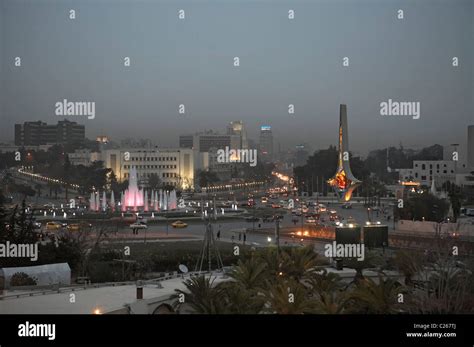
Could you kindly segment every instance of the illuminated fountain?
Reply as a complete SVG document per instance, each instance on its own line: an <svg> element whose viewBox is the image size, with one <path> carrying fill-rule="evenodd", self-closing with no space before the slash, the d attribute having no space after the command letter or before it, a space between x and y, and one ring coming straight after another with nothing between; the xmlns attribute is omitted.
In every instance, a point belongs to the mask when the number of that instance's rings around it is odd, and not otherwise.
<svg viewBox="0 0 474 347"><path fill-rule="evenodd" d="M138 184L136 168L132 167L130 170L129 179L129 185L127 190L125 190L124 195L123 201L122 210L125 209L130 208L137 212L138 208L144 206L144 197L143 190L138 188Z"/></svg>
<svg viewBox="0 0 474 347"><path fill-rule="evenodd" d="M350 200L353 192L362 182L355 178L351 171L349 160L349 154L347 122L347 112L346 105L341 104L340 109L339 143L338 164L337 170L334 176L326 182L333 187L340 201L346 202Z"/></svg>

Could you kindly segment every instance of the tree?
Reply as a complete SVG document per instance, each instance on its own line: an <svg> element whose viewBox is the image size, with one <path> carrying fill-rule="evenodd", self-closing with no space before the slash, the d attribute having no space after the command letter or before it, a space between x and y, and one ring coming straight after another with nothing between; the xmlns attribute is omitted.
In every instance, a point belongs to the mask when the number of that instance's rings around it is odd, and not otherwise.
<svg viewBox="0 0 474 347"><path fill-rule="evenodd" d="M328 273L326 269L324 269L320 272L314 272L309 280L309 285L313 292L315 292L321 296L322 294L337 291L341 288L341 277L334 273Z"/></svg>
<svg viewBox="0 0 474 347"><path fill-rule="evenodd" d="M346 312L347 306L347 300L346 296L342 293L337 291L330 292L321 292L318 300L315 305L315 309L316 313L323 314L341 314Z"/></svg>
<svg viewBox="0 0 474 347"><path fill-rule="evenodd" d="M240 282L226 281L217 285L218 289L221 294L221 300L223 304L224 313L231 314L254 314L259 313L263 310L265 303L264 297L255 291L244 288Z"/></svg>
<svg viewBox="0 0 474 347"><path fill-rule="evenodd" d="M405 278L405 285L409 286L413 284L412 277L419 271L422 259L420 255L414 251L406 250L399 250L396 254L394 260L397 267L400 272L404 274Z"/></svg>
<svg viewBox="0 0 474 347"><path fill-rule="evenodd" d="M401 306L398 302L398 298L402 291L401 285L396 281L390 278L384 278L379 275L378 282L376 282L370 278L367 278L359 282L356 288L349 296L354 305L353 308L357 313L380 314L388 314L401 312Z"/></svg>
<svg viewBox="0 0 474 347"><path fill-rule="evenodd" d="M196 174L197 179L198 183L201 188L206 187L215 183L219 181L217 174L211 171L208 171L198 170Z"/></svg>
<svg viewBox="0 0 474 347"><path fill-rule="evenodd" d="M225 308L221 299L221 295L222 291L221 288L217 288L213 285L215 278L213 279L209 276L200 276L187 279L184 283L186 290L175 289L176 293L173 297L176 301L174 307L179 308L182 304L180 298L184 295L184 303L192 308L193 313L204 314L220 314L225 312Z"/></svg>
<svg viewBox="0 0 474 347"><path fill-rule="evenodd" d="M283 251L281 255L281 269L284 276L290 277L298 281L310 275L315 269L316 265L318 265L317 253L314 252L312 246L306 246L308 247L298 248L292 247Z"/></svg>
<svg viewBox="0 0 474 347"><path fill-rule="evenodd" d="M160 188L162 184L161 180L157 174L154 173L150 175L150 176L148 179L148 185L149 189L156 190Z"/></svg>
<svg viewBox="0 0 474 347"><path fill-rule="evenodd" d="M411 194L409 198L405 203L403 208L398 210L401 219L422 221L422 220L438 222L444 220L448 211L448 203L443 199L438 198L426 191L422 193L417 193Z"/></svg>
<svg viewBox="0 0 474 347"><path fill-rule="evenodd" d="M292 279L279 278L276 284L269 285L264 293L267 304L264 310L270 313L285 314L294 314L315 313L316 309L316 301L308 296L308 293L305 287L300 283Z"/></svg>
<svg viewBox="0 0 474 347"><path fill-rule="evenodd" d="M254 291L261 287L265 282L267 275L266 268L267 270L267 265L262 259L255 256L251 256L250 258L244 261L240 260L238 261L237 266L234 266L229 276L235 280L236 282L240 283L243 289L249 291Z"/></svg>
<svg viewBox="0 0 474 347"><path fill-rule="evenodd" d="M453 314L472 313L474 301L473 297L472 286L474 279L473 273L470 269L458 266L458 262L449 256L439 255L431 266L425 268L421 275L423 284L422 288L413 293L414 298L409 305L411 313L434 314Z"/></svg>
<svg viewBox="0 0 474 347"><path fill-rule="evenodd" d="M459 217L461 208L462 202L464 198L464 195L461 188L455 184L449 181L448 181L443 184L443 188L448 192L448 194L452 209L453 213L453 222L456 222L458 217Z"/></svg>

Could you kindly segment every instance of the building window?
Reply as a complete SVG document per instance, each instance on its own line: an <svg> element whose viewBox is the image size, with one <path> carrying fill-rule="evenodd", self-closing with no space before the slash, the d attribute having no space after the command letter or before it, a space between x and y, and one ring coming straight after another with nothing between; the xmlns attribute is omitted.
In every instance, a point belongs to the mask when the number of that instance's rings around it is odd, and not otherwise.
<svg viewBox="0 0 474 347"><path fill-rule="evenodd" d="M425 170L426 169L426 165L424 164L422 164L422 170Z"/></svg>
<svg viewBox="0 0 474 347"><path fill-rule="evenodd" d="M421 180L426 181L426 176L421 176Z"/></svg>

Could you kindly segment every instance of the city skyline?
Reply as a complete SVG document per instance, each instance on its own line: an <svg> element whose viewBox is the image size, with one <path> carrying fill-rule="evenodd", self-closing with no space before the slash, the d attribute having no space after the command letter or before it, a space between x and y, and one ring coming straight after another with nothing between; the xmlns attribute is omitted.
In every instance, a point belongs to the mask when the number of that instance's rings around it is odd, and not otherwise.
<svg viewBox="0 0 474 347"><path fill-rule="evenodd" d="M238 119L245 122L249 138L258 139L259 126L266 124L271 125L275 141L287 149L305 141L314 149L335 145L334 130L338 123L338 105L345 102L350 110L348 117L352 125L352 150L365 156L369 150L402 144L407 147L420 148L435 142L446 145L465 137L465 128L474 122L472 85L473 77L473 51L467 40L474 31L471 21L473 10L472 2L459 0L456 6L444 6L441 0L436 7L422 0L415 5L388 2L374 7L371 2L345 3L314 3L279 1L270 7L265 3L250 5L232 2L216 6L216 1L206 1L198 5L187 1L144 3L134 6L122 3L109 9L105 3L65 3L50 11L52 2L43 1L33 9L22 3L4 0L0 11L2 23L1 36L2 99L0 141L11 141L13 124L35 119L53 123L66 117L55 115L55 105L64 99L80 102L96 102L94 119L83 116L67 116L66 119L86 125L86 136L92 138L104 134L118 140L126 131L127 137L155 139L159 146L176 144L178 135L206 129L224 129L229 122ZM402 116L382 116L380 104L391 100L420 103L420 119ZM70 20L67 13L72 6L77 12L76 19ZM180 21L177 10L185 8L186 18ZM295 19L287 19L288 8L295 10ZM404 8L404 19L397 19L397 9ZM21 67L14 67L14 58L22 57ZM130 57L130 67L123 67L123 57ZM186 106L185 114L177 113L180 103ZM233 66L233 58L240 57L240 67ZM453 68L452 57L458 57L459 65ZM349 66L343 66L343 57L349 57ZM440 17L450 25L438 26ZM290 104L294 105L294 114L287 113ZM61 32L54 28L61 24Z"/></svg>

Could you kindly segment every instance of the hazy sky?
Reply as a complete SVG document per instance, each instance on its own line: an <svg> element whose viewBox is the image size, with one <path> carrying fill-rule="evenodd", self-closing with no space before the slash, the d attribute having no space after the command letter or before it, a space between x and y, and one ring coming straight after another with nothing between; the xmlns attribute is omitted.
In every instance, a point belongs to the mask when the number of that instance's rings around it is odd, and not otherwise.
<svg viewBox="0 0 474 347"><path fill-rule="evenodd" d="M95 101L97 118L89 120L84 116L67 117L86 125L86 135L91 138L103 132L115 141L127 137L150 138L163 146L177 146L179 134L208 129L223 129L230 120L244 120L251 138L258 139L258 127L263 124L272 126L276 144L280 142L283 148L305 142L315 149L337 143L339 103L347 103L351 150L365 154L367 150L402 143L408 147L465 142L468 124L474 124L474 0L414 0L402 1L372 0L280 1L276 0L150 1L88 1L0 0L0 50L1 112L0 141L13 140L14 123L32 120L57 123L54 104L63 99L71 101ZM388 100L421 102L421 117L417 120L408 117L380 116L380 103ZM182 102L186 107L186 115L178 115L178 106ZM185 9L186 20L178 20L178 9ZM123 57L131 57L131 67L123 67ZM23 66L14 68L14 59L21 56ZM76 9L76 20L69 20L69 9ZM288 9L295 9L295 20L288 20ZM295 104L295 115L288 115L288 104ZM397 9L404 9L404 20L397 19ZM342 57L349 57L349 67L342 67ZM240 67L233 67L234 56L240 57ZM453 56L459 57L459 67L452 67Z"/></svg>

